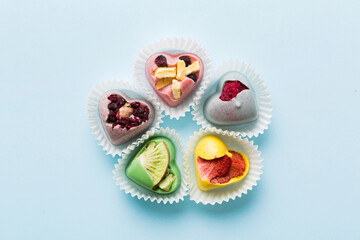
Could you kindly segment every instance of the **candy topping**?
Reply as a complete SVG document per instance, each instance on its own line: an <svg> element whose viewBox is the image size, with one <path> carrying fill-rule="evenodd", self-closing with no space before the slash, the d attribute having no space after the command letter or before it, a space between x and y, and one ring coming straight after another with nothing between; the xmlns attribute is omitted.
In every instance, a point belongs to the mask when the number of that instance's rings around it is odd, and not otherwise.
<svg viewBox="0 0 360 240"><path fill-rule="evenodd" d="M179 59L184 61L186 65L186 67L190 65L191 63L191 58L188 56L183 56L179 57Z"/></svg>
<svg viewBox="0 0 360 240"><path fill-rule="evenodd" d="M155 60L155 64L159 67L165 67L169 66L167 64L167 60L165 56L161 55L159 55Z"/></svg>
<svg viewBox="0 0 360 240"><path fill-rule="evenodd" d="M240 92L244 90L249 89L248 87L239 81L227 81L224 85L222 93L221 92L220 100L225 101L229 101L237 96Z"/></svg>
<svg viewBox="0 0 360 240"><path fill-rule="evenodd" d="M149 108L145 105L141 104L140 102L136 102L128 103L122 96L115 94L111 94L107 99L111 101L108 105L109 112L108 117L106 121L108 123L112 123L113 128L118 125L122 128L126 128L128 130L133 127L139 126L139 125L148 120L149 114Z"/></svg>

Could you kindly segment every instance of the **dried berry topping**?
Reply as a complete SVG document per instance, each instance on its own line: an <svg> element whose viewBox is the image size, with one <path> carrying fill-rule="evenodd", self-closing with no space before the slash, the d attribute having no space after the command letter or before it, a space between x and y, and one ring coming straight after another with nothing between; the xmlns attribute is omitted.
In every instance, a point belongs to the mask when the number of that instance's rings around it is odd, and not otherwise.
<svg viewBox="0 0 360 240"><path fill-rule="evenodd" d="M195 83L197 80L197 74L195 73L193 73L186 76L189 78L191 78Z"/></svg>
<svg viewBox="0 0 360 240"><path fill-rule="evenodd" d="M139 108L135 109L134 110L133 115L138 118L144 121L148 120L149 110L150 109L146 106L140 106Z"/></svg>
<svg viewBox="0 0 360 240"><path fill-rule="evenodd" d="M112 115L110 115L107 120L108 123L115 123L117 120L116 116Z"/></svg>
<svg viewBox="0 0 360 240"><path fill-rule="evenodd" d="M123 97L119 96L118 101L118 106L119 108L123 106L126 102L126 101Z"/></svg>
<svg viewBox="0 0 360 240"><path fill-rule="evenodd" d="M116 111L111 111L110 109L109 114L109 116L116 116Z"/></svg>
<svg viewBox="0 0 360 240"><path fill-rule="evenodd" d="M138 108L140 105L140 103L138 102L132 102L131 105L132 108Z"/></svg>
<svg viewBox="0 0 360 240"><path fill-rule="evenodd" d="M127 103L125 99L124 98L120 96L115 96L117 97L117 101L112 102L108 104L109 114L107 119L107 123L112 123L112 128L116 127L118 125L122 128L127 128L125 129L129 130L133 127L139 126L140 125L144 122L148 120L150 110L147 106L143 105L139 102L137 102ZM124 116L120 117L120 108L124 105L131 109L132 113L133 116L128 116L130 117ZM114 97L111 97L111 99L114 99Z"/></svg>
<svg viewBox="0 0 360 240"><path fill-rule="evenodd" d="M186 65L187 66L191 65L191 58L188 56L182 56L180 57L179 58L179 59L184 61Z"/></svg>
<svg viewBox="0 0 360 240"><path fill-rule="evenodd" d="M220 97L220 100L225 101L229 101L237 96L240 92L249 88L241 82L239 81L226 81L226 83L225 83Z"/></svg>
<svg viewBox="0 0 360 240"><path fill-rule="evenodd" d="M108 105L108 109L112 111L115 111L118 107L119 106L115 103L111 103Z"/></svg>
<svg viewBox="0 0 360 240"><path fill-rule="evenodd" d="M108 97L108 101L109 100L112 102L117 102L118 100L118 96L116 94L112 94Z"/></svg>
<svg viewBox="0 0 360 240"><path fill-rule="evenodd" d="M161 55L160 54L157 58L156 56L155 63L158 67L165 67L169 66L167 64L167 60L165 56Z"/></svg>

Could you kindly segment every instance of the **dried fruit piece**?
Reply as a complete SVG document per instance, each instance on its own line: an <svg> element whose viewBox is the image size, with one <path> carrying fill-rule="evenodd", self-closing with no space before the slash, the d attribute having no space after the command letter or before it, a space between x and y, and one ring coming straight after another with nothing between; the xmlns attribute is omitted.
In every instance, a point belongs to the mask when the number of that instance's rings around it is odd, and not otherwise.
<svg viewBox="0 0 360 240"><path fill-rule="evenodd" d="M127 103L119 109L119 117L122 117L127 118L131 116L133 112L133 108L131 107L129 103Z"/></svg>
<svg viewBox="0 0 360 240"><path fill-rule="evenodd" d="M140 161L140 163L143 167L149 174L153 182L153 186L157 185L165 175L168 168L170 157L169 152L165 143L166 142L160 142L156 147L152 145L148 145L146 149L138 156L136 160Z"/></svg>
<svg viewBox="0 0 360 240"><path fill-rule="evenodd" d="M179 99L181 96L181 86L180 81L179 81L175 79L172 82L172 90L173 96L175 99Z"/></svg>
<svg viewBox="0 0 360 240"><path fill-rule="evenodd" d="M186 68L186 75L188 75L192 73L196 72L200 70L200 65L199 61L197 61L193 63L187 67Z"/></svg>
<svg viewBox="0 0 360 240"><path fill-rule="evenodd" d="M198 77L196 73L191 73L193 74L189 74L187 77L191 79L195 82L196 82Z"/></svg>
<svg viewBox="0 0 360 240"><path fill-rule="evenodd" d="M172 174L170 174L166 176L158 185L159 188L167 192L169 192L173 182L174 182L174 181L176 177Z"/></svg>
<svg viewBox="0 0 360 240"><path fill-rule="evenodd" d="M248 87L239 81L227 81L224 86L220 98L219 96L220 100L225 101L229 101L237 96L240 92L244 90L249 89Z"/></svg>
<svg viewBox="0 0 360 240"><path fill-rule="evenodd" d="M232 161L229 173L225 176L218 176L212 179L211 180L210 182L214 184L219 183L221 184L229 182L231 179L239 176L243 175L246 169L246 164L244 159L240 153L234 151L230 151L232 155L231 159Z"/></svg>
<svg viewBox="0 0 360 240"><path fill-rule="evenodd" d="M177 72L176 79L181 81L182 80L184 79L186 75L185 76L185 71L186 67L185 62L183 60L179 60L177 63Z"/></svg>
<svg viewBox="0 0 360 240"><path fill-rule="evenodd" d="M162 78L164 79L160 79L156 84L156 88L159 89L160 89L172 83L173 78Z"/></svg>
<svg viewBox="0 0 360 240"><path fill-rule="evenodd" d="M176 76L176 67L158 67L155 71L154 75L156 75L154 76L160 79L165 78L175 78Z"/></svg>
<svg viewBox="0 0 360 240"><path fill-rule="evenodd" d="M109 115L108 119L107 117L107 122L110 123L115 123L117 120L116 116L112 115Z"/></svg>
<svg viewBox="0 0 360 240"><path fill-rule="evenodd" d="M225 155L222 157L211 160L205 160L199 157L197 159L199 171L200 171L201 177L203 180L207 179L210 181L217 177L224 177L228 175L229 173L232 162L231 158L227 155Z"/></svg>
<svg viewBox="0 0 360 240"><path fill-rule="evenodd" d="M190 65L191 65L191 58L188 56L183 56L179 57L179 59L184 61L186 65L186 67Z"/></svg>
<svg viewBox="0 0 360 240"><path fill-rule="evenodd" d="M167 64L167 60L165 56L161 55L159 55L155 60L155 64L159 67L165 67L169 66Z"/></svg>

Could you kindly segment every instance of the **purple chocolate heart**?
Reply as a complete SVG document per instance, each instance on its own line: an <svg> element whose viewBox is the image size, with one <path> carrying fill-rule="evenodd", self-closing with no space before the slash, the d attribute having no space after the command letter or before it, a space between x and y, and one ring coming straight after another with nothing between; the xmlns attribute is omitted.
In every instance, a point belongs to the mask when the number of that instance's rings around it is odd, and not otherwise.
<svg viewBox="0 0 360 240"><path fill-rule="evenodd" d="M114 145L120 145L139 135L150 127L153 123L155 114L154 109L151 103L143 99L137 98L131 98L122 91L111 90L105 93L102 97L99 104L99 112L102 123L109 140Z"/></svg>

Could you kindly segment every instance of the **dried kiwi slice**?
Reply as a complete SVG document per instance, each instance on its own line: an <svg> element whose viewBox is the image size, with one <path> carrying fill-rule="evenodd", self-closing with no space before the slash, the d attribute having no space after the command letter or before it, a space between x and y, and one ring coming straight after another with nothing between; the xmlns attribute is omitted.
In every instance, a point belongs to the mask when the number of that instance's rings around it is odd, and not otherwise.
<svg viewBox="0 0 360 240"><path fill-rule="evenodd" d="M137 158L137 160L139 160L141 164L146 170L149 174L153 182L154 186L158 184L166 174L168 168L170 157L169 152L166 145L164 141L162 141L157 145L153 144L156 142L150 142L147 147Z"/></svg>
<svg viewBox="0 0 360 240"><path fill-rule="evenodd" d="M170 174L164 178L159 184L158 187L164 191L169 192L171 188L172 184L174 181L176 177L172 174Z"/></svg>

